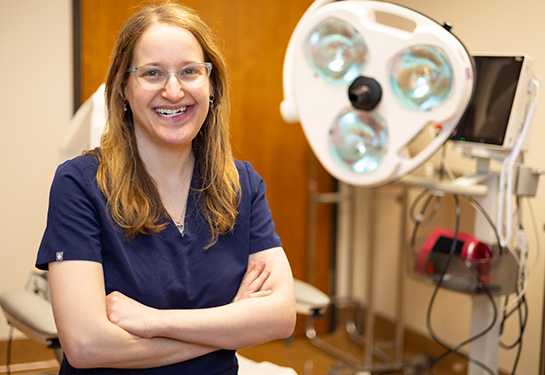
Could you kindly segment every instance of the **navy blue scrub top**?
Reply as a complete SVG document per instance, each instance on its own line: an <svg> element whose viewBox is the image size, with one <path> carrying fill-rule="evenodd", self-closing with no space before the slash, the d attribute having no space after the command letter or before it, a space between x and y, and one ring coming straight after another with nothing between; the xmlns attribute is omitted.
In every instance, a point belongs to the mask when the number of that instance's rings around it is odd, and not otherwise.
<svg viewBox="0 0 545 375"><path fill-rule="evenodd" d="M90 155L78 157L59 166L51 187L47 226L38 252L36 267L47 271L48 263L58 261L83 260L99 262L103 264L106 293L118 291L148 306L161 309L193 309L214 307L229 304L235 296L247 267L250 254L282 245L276 233L265 194L265 184L249 163L235 161L240 177L241 196L237 221L233 232L219 237L218 242L208 249L203 249L210 239L207 225L200 209L198 167L194 169L185 217L185 231L183 236L171 220L163 231L147 235L139 235L127 242L124 232L108 217L105 198L98 188L96 178L98 159ZM236 374L238 367L234 351L221 350L192 360L173 365L142 370L96 369L77 370L70 366L64 358L60 374Z"/></svg>

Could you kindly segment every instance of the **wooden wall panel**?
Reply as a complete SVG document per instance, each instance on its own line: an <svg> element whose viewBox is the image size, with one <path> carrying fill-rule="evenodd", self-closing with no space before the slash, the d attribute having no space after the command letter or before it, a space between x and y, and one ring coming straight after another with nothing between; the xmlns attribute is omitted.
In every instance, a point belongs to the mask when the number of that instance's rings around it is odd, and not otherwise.
<svg viewBox="0 0 545 375"><path fill-rule="evenodd" d="M308 195L309 166L313 156L299 124L287 124L281 119L279 108L282 97L282 69L285 50L294 27L312 0L231 0L227 1L207 0L186 0L184 4L197 10L204 21L210 25L224 42L223 50L229 64L233 108L231 133L234 153L236 158L250 161L262 176L267 184L269 202L277 228L296 277L305 279L307 274ZM82 100L88 98L104 80L112 48L122 24L141 2L140 0L80 0L81 18L81 54ZM324 291L328 290L330 261L331 225L331 207L320 207L319 211L316 266L317 286ZM332 179L320 168L320 188L324 191L331 189Z"/></svg>

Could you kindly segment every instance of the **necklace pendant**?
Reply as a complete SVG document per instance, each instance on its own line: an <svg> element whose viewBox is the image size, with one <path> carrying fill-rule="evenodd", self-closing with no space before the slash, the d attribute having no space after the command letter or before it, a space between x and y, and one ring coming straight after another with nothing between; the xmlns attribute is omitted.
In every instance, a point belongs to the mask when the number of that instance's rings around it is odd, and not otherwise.
<svg viewBox="0 0 545 375"><path fill-rule="evenodd" d="M185 225L182 223L175 223L175 224L177 228L180 232L183 237L185 233Z"/></svg>

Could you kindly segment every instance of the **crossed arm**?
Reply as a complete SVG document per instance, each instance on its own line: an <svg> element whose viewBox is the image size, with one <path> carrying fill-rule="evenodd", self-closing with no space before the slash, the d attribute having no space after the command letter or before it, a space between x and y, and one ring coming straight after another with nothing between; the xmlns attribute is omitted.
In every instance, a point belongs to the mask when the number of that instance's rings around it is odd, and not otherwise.
<svg viewBox="0 0 545 375"><path fill-rule="evenodd" d="M52 303L60 340L69 362L75 367L149 368L180 362L206 354L219 349L237 349L289 336L293 330L295 319L293 284L290 268L282 248L273 248L250 255L248 271L233 302L227 305L215 308L190 310L158 310L143 305L117 292L105 295L101 263L78 261L56 262L49 264Z"/></svg>

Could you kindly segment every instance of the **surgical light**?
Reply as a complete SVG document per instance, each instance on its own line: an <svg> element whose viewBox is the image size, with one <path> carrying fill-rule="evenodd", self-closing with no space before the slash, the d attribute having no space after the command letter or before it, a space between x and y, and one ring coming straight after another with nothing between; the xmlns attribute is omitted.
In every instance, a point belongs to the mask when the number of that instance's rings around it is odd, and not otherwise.
<svg viewBox="0 0 545 375"><path fill-rule="evenodd" d="M374 171L379 165L385 152L388 136L387 130L382 120L378 115L363 111L349 111L338 118L335 122L331 130L330 137L330 150L332 155L339 164L348 170L358 173L365 173Z"/></svg>
<svg viewBox="0 0 545 375"><path fill-rule="evenodd" d="M334 18L329 18L315 27L307 38L305 45L305 54L309 64L323 79L332 84L346 84L352 82L360 73L364 66L367 55L367 48L358 31L344 21Z"/></svg>
<svg viewBox="0 0 545 375"><path fill-rule="evenodd" d="M445 53L439 48L431 46L421 46L419 47L412 47L405 51L401 52L393 58L390 69L390 82L395 95L402 105L413 110L428 110L438 106L447 100L449 94L452 88L452 78L453 74L451 65Z"/></svg>
<svg viewBox="0 0 545 375"><path fill-rule="evenodd" d="M284 64L284 99L281 105L282 116L286 122L300 122L313 151L321 163L330 174L339 180L352 185L377 186L391 182L409 173L431 157L448 139L469 102L473 91L474 75L472 59L462 44L447 29L419 13L400 6L380 1L352 0L339 1L316 0L303 16L294 30L287 49ZM429 142L414 152L413 142L430 130L430 124L438 124Z"/></svg>

